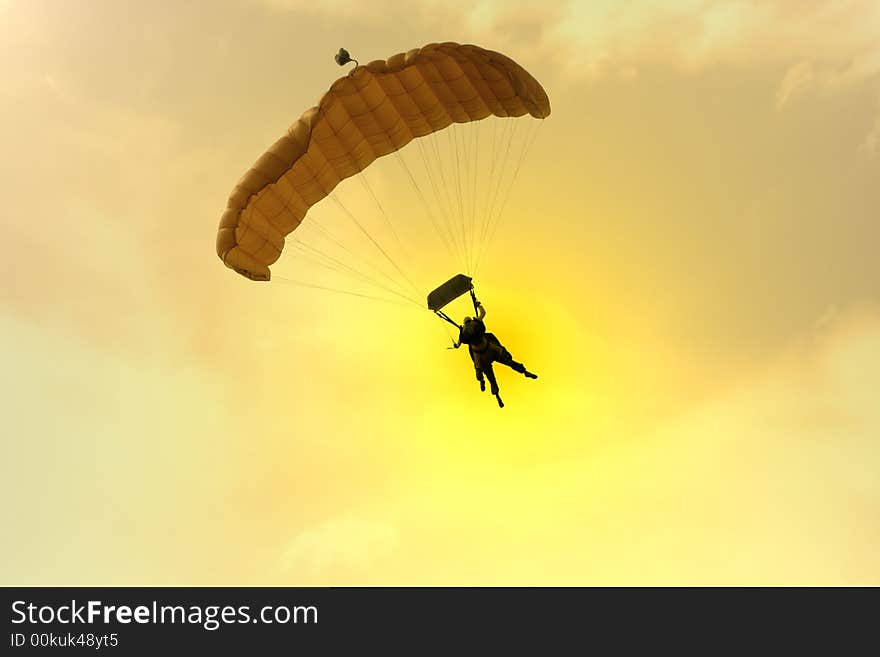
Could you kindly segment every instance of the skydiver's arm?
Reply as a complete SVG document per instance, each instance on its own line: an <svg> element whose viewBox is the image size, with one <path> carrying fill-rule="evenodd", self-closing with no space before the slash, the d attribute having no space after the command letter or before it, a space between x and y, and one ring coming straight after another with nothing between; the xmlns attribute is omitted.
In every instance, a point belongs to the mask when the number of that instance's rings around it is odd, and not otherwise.
<svg viewBox="0 0 880 657"><path fill-rule="evenodd" d="M477 317L480 321L481 320L486 316L486 311L482 303L478 302L477 302Z"/></svg>

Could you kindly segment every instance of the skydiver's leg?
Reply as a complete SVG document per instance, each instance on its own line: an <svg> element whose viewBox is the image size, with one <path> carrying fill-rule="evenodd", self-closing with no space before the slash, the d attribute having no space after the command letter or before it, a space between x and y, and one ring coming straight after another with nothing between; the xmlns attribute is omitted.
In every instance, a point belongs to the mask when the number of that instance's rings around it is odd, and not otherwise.
<svg viewBox="0 0 880 657"><path fill-rule="evenodd" d="M499 344L499 348L496 354L495 361L505 365L509 367L515 371L524 375L528 378L536 379L537 375L527 371L526 367L521 363L514 361L509 351Z"/></svg>
<svg viewBox="0 0 880 657"><path fill-rule="evenodd" d="M476 378L480 385L481 391L485 391L485 383L484 379L483 370L477 353L469 345L469 354L473 363L475 370Z"/></svg>
<svg viewBox="0 0 880 657"><path fill-rule="evenodd" d="M490 383L490 393L497 396L499 391L493 368L491 363L484 367L484 372Z"/></svg>
<svg viewBox="0 0 880 657"><path fill-rule="evenodd" d="M504 404L500 396L499 392L499 388L496 381L494 371L491 362L485 369L486 376L489 380L491 385L490 390L495 397L500 408L504 408Z"/></svg>

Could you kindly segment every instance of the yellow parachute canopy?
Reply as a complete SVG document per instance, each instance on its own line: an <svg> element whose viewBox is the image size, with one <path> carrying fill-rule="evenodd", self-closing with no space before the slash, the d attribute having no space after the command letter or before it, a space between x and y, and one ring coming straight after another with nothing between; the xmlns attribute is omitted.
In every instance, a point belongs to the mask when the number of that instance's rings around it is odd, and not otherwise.
<svg viewBox="0 0 880 657"><path fill-rule="evenodd" d="M252 166L235 187L221 219L216 242L217 252L225 265L253 280L270 280L269 266L279 258L287 235L298 227L311 206L328 196L340 181L359 173L379 157L393 153L413 140L454 124L481 120L489 116L546 118L550 113L549 98L539 83L516 62L502 54L472 45L432 44L358 67L334 83L315 108L308 109L272 147Z"/></svg>

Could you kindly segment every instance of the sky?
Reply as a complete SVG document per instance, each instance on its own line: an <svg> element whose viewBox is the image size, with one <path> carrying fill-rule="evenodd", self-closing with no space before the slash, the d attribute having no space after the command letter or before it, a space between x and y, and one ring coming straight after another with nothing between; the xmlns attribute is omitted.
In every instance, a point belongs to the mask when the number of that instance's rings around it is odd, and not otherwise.
<svg viewBox="0 0 880 657"><path fill-rule="evenodd" d="M8 239L0 264L0 358L4 364L0 584L36 585L879 585L880 527L880 223L880 5L870 0L597 2L373 2L268 0L169 2L0 0L0 225ZM363 63L439 41L472 43L510 55L542 83L552 104L512 186L499 231L475 280L490 330L540 378L535 382L498 367L504 410L478 388L466 353L446 349L451 334L425 310L291 284L319 280L321 270L285 249L268 284L249 281L223 266L214 249L217 224L239 176L342 74L331 57L342 45ZM417 289L425 292L458 271L437 243L426 214L390 157L366 171L370 187L404 226ZM377 219L359 184L348 180L338 187L344 202ZM323 225L342 229L343 214L327 200L312 209Z"/></svg>

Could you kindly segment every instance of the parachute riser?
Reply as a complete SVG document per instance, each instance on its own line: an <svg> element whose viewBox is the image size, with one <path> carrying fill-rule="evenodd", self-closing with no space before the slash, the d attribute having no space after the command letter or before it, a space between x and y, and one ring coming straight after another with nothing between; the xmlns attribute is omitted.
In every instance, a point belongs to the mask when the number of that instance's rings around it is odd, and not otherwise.
<svg viewBox="0 0 880 657"><path fill-rule="evenodd" d="M441 310L434 310L434 313L439 317L450 323L458 329L461 330L462 327L453 320L445 313Z"/></svg>

